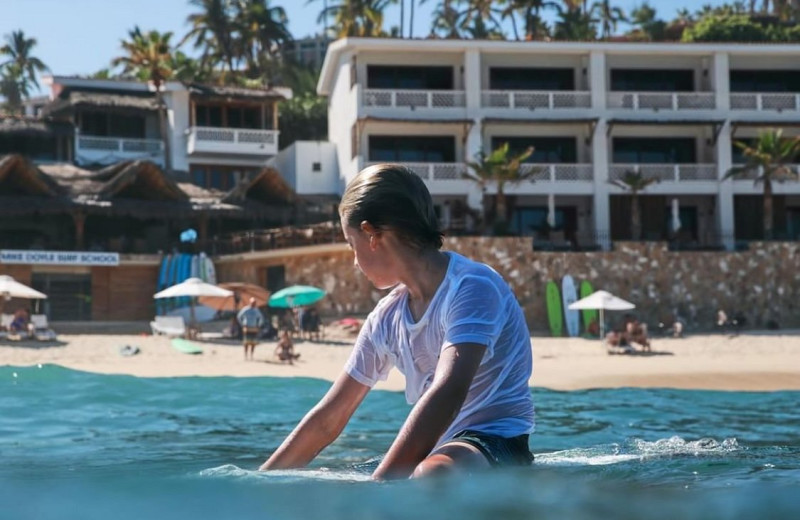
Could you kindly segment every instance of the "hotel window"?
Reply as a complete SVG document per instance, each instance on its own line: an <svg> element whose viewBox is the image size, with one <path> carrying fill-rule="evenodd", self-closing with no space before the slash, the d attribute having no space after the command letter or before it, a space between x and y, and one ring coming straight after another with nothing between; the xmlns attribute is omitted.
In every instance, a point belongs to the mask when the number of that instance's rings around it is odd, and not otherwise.
<svg viewBox="0 0 800 520"><path fill-rule="evenodd" d="M654 92L690 92L694 90L694 71L678 69L611 69L611 91Z"/></svg>
<svg viewBox="0 0 800 520"><path fill-rule="evenodd" d="M222 191L228 191L234 188L238 180L249 174L255 174L257 169L244 169L246 168L217 165L192 165L190 169L192 182L197 185L206 188L216 189Z"/></svg>
<svg viewBox="0 0 800 520"><path fill-rule="evenodd" d="M116 114L96 111L87 111L80 114L80 132L85 135L107 137L134 138L145 138L146 134L145 125L145 118L141 116Z"/></svg>
<svg viewBox="0 0 800 520"><path fill-rule="evenodd" d="M800 92L800 72L793 70L732 70L730 73L730 92L746 92L750 93L761 92Z"/></svg>
<svg viewBox="0 0 800 520"><path fill-rule="evenodd" d="M455 162L455 138L450 136L369 136L369 161L374 162Z"/></svg>
<svg viewBox="0 0 800 520"><path fill-rule="evenodd" d="M490 71L490 90L531 90L558 91L575 89L575 71L570 68L533 68L511 67L492 67Z"/></svg>
<svg viewBox="0 0 800 520"><path fill-rule="evenodd" d="M534 146L534 153L524 162L531 163L545 164L560 163L567 163L572 164L577 163L577 143L575 137L505 137L500 136L492 137L491 141L493 150L497 149L505 143L509 143L509 149L511 154L518 154L524 151L530 146Z"/></svg>
<svg viewBox="0 0 800 520"><path fill-rule="evenodd" d="M382 89L410 89L433 90L453 90L453 67L439 67L433 66L429 67L413 66L384 66L370 65L367 69L367 88Z"/></svg>
<svg viewBox="0 0 800 520"><path fill-rule="evenodd" d="M689 164L696 163L696 143L694 138L625 138L619 137L613 139L613 162L620 164Z"/></svg>

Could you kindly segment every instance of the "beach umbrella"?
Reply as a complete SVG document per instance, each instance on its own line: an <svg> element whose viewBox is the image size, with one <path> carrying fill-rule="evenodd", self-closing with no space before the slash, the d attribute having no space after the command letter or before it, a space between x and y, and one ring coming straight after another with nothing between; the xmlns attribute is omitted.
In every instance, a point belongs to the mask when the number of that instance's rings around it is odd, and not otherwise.
<svg viewBox="0 0 800 520"><path fill-rule="evenodd" d="M0 308L4 308L5 302L13 298L36 299L46 299L48 296L17 281L12 277L7 275L0 275L0 297L2 297L2 303L0 303Z"/></svg>
<svg viewBox="0 0 800 520"><path fill-rule="evenodd" d="M195 323L194 311L195 297L208 296L229 297L233 295L232 291L204 282L198 278L190 278L180 283L172 286L159 292L154 295L155 299L179 297L190 297L190 303L191 321Z"/></svg>
<svg viewBox="0 0 800 520"><path fill-rule="evenodd" d="M269 299L269 307L287 308L310 305L314 304L323 298L327 294L324 290L313 286L295 285L280 290L274 293Z"/></svg>
<svg viewBox="0 0 800 520"><path fill-rule="evenodd" d="M220 311L236 311L249 304L250 298L255 298L257 307L261 307L267 305L271 293L266 289L260 286L254 284L242 282L230 282L218 284L219 287L232 291L232 296L225 297L213 296L203 296L198 298L198 303Z"/></svg>
<svg viewBox="0 0 800 520"><path fill-rule="evenodd" d="M604 310L618 311L635 309L635 305L604 290L599 290L586 297L576 301L567 306L570 310L597 309L600 311L600 338L604 339Z"/></svg>
<svg viewBox="0 0 800 520"><path fill-rule="evenodd" d="M679 212L679 202L677 198L672 198L672 231L677 232L681 228L681 224Z"/></svg>

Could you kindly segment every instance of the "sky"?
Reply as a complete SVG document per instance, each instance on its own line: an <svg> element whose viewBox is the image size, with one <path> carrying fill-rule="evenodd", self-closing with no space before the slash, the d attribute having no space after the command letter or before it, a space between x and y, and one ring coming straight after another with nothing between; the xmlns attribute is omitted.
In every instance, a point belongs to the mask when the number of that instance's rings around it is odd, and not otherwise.
<svg viewBox="0 0 800 520"><path fill-rule="evenodd" d="M109 66L112 59L120 54L120 42L136 24L143 30L173 31L176 43L188 31L187 16L197 10L186 0L0 0L0 36L4 37L15 30L23 30L27 37L37 38L37 44L34 55L43 60L54 75L87 75ZM322 24L317 21L324 0L270 0L270 6L282 6L287 12L290 32L297 38L322 32ZM724 0L650 0L650 5L655 7L660 17L670 20L679 8L690 6L694 9L701 4L720 5ZM438 0L429 0L415 9L414 37L429 34L432 14ZM399 7L395 5L386 10L384 28L399 24ZM616 0L614 4L620 6L628 13L636 6L641 4L643 0Z"/></svg>

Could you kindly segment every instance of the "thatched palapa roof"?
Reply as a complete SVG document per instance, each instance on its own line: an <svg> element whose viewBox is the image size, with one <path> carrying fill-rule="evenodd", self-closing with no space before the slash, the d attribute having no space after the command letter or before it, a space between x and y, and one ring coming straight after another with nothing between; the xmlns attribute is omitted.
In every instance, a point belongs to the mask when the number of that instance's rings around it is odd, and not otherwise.
<svg viewBox="0 0 800 520"><path fill-rule="evenodd" d="M296 198L294 191L286 182L277 170L271 167L265 167L256 175L248 181L242 182L227 194L221 201L236 204L241 204L249 200L266 204L275 204L290 205L294 203Z"/></svg>
<svg viewBox="0 0 800 520"><path fill-rule="evenodd" d="M0 135L19 135L41 137L48 137L54 135L71 135L73 131L72 123L59 121L48 121L37 118L19 117L2 117L0 120Z"/></svg>
<svg viewBox="0 0 800 520"><path fill-rule="evenodd" d="M0 157L0 190L5 194L50 197L57 197L66 193L61 186L40 170L31 162L22 155L13 154Z"/></svg>
<svg viewBox="0 0 800 520"><path fill-rule="evenodd" d="M120 109L141 110L154 111L158 109L156 99L151 95L140 96L138 95L80 91L70 91L64 97L57 99L44 107L42 111L44 115L50 115L64 112L79 107L113 108Z"/></svg>
<svg viewBox="0 0 800 520"><path fill-rule="evenodd" d="M284 93L274 89L255 89L230 86L218 86L199 84L190 84L188 89L192 96L205 99L213 99L227 101L255 101L276 100L285 99L286 95Z"/></svg>

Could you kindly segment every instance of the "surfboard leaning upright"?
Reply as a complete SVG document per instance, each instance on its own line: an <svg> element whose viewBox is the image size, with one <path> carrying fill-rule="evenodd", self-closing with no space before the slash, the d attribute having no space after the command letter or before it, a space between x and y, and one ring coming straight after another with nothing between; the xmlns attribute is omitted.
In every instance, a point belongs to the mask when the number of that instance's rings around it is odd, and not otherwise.
<svg viewBox="0 0 800 520"><path fill-rule="evenodd" d="M563 335L563 327L562 304L559 289L556 283L552 280L547 282L546 287L546 303L549 326L552 336L559 337Z"/></svg>
<svg viewBox="0 0 800 520"><path fill-rule="evenodd" d="M584 330L588 332L590 326L593 321L597 321L598 317L598 311L595 309L584 309L581 313L584 326ZM583 280L580 284L579 294L581 299L591 295L594 291L592 284L587 280Z"/></svg>
<svg viewBox="0 0 800 520"><path fill-rule="evenodd" d="M575 337L579 335L580 321L580 313L576 310L569 309L569 305L577 301L577 294L573 278L569 275L565 275L562 279L562 294L563 308L567 334L571 337Z"/></svg>

